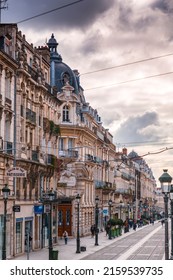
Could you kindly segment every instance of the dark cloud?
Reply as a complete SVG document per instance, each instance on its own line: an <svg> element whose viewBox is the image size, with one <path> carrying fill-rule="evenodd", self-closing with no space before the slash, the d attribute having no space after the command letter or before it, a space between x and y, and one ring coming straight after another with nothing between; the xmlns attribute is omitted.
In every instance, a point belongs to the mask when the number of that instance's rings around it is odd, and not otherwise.
<svg viewBox="0 0 173 280"><path fill-rule="evenodd" d="M151 6L151 8L155 10L156 9L160 10L162 13L169 14L173 12L173 7L172 0L158 0L154 2Z"/></svg>
<svg viewBox="0 0 173 280"><path fill-rule="evenodd" d="M128 3L120 3L118 11L118 19L117 24L118 28L126 32L132 31L139 32L137 31L147 30L145 29L151 26L151 25L155 20L153 16L148 14L142 15L144 14L138 15L129 3L129 7L127 4Z"/></svg>
<svg viewBox="0 0 173 280"><path fill-rule="evenodd" d="M27 26L33 29L37 30L41 27L43 30L52 28L52 29L75 28L80 28L82 29L91 25L92 25L96 18L102 16L105 12L111 8L115 1L113 0L85 0L73 5L56 11L29 21L22 24L23 26ZM18 22L25 19L36 15L65 5L76 1L68 1L60 0L62 1L52 0L36 0L38 1L33 0L27 1L21 0L15 1L9 0L9 10L4 16L11 22Z"/></svg>
<svg viewBox="0 0 173 280"><path fill-rule="evenodd" d="M130 21L131 21L131 16L132 18L133 13L131 8L126 6L127 5L121 4L119 6L119 14L118 19L121 25L126 26L128 26Z"/></svg>
<svg viewBox="0 0 173 280"><path fill-rule="evenodd" d="M142 115L133 116L128 118L121 126L117 131L115 137L116 140L117 138L117 141L125 143L130 142L136 142L151 141L155 141L159 139L159 136L154 133L154 128L156 128L159 124L158 114L155 112L147 112Z"/></svg>
<svg viewBox="0 0 173 280"><path fill-rule="evenodd" d="M97 52L102 40L103 40L103 38L99 31L93 34L88 35L86 39L85 37L85 40L81 46L80 45L80 50L82 54L86 54L95 53Z"/></svg>

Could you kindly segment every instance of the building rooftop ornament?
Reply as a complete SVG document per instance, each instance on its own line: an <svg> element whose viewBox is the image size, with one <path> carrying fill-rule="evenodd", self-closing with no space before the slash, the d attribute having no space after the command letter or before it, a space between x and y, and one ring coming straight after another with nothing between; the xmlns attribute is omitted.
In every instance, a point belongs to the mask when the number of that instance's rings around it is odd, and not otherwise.
<svg viewBox="0 0 173 280"><path fill-rule="evenodd" d="M57 48L58 44L55 38L53 32L47 44L49 48L50 52L51 72L51 86L56 86L57 89L60 94L62 91L62 89L66 84L68 81L68 84L74 88L74 93L78 94L79 92L79 86L78 71L77 73L75 69L75 72L66 64L62 61L62 58L60 54L58 53Z"/></svg>

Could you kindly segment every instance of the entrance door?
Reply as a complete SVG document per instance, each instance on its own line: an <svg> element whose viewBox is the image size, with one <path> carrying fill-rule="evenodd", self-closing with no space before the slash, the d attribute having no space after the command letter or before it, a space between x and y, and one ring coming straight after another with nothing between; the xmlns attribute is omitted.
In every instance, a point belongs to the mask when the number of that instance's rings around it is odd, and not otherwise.
<svg viewBox="0 0 173 280"><path fill-rule="evenodd" d="M72 205L70 204L59 204L58 207L58 236L60 237L62 236L64 231L66 230L67 231L69 236L72 235L72 218L71 220L72 214Z"/></svg>

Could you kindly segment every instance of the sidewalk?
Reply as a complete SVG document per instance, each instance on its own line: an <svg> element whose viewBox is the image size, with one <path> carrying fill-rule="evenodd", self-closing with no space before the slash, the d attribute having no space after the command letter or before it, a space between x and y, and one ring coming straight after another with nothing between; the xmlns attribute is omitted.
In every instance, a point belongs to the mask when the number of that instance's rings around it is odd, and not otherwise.
<svg viewBox="0 0 173 280"><path fill-rule="evenodd" d="M78 260L83 258L115 242L125 237L134 233L135 233L133 229L130 229L130 231L126 233L123 231L121 236L114 238L110 240L106 235L106 231L98 233L98 246L95 245L95 239L90 236L82 237L80 239L80 246L86 246L86 251L80 253L76 253L76 239L74 238L70 238L68 239L68 243L66 246L64 243L64 239L59 239L58 241L58 245L54 246L53 249L59 251L58 258L60 260ZM37 251L33 251L29 253L29 260L48 260L48 256L49 252L47 247ZM27 260L27 255L26 253L23 255L19 256L12 259L10 260ZM141 230L144 228L142 227L143 228L138 228L137 231Z"/></svg>

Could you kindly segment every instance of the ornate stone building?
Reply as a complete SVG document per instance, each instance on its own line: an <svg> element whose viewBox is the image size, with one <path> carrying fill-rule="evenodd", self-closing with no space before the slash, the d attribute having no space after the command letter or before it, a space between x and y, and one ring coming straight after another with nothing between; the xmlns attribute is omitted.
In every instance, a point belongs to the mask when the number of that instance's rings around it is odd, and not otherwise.
<svg viewBox="0 0 173 280"><path fill-rule="evenodd" d="M63 232L66 228L70 235L76 235L76 220L75 197L79 193L81 197L80 206L80 230L82 236L90 233L90 226L94 223L95 211L95 199L98 194L100 201L100 208L103 209L105 202L107 206L109 195L114 189L114 167L115 147L112 135L102 126L101 119L97 111L90 106L86 101L84 95L84 91L80 84L78 71L72 69L62 61L62 58L57 49L58 44L53 34L47 44L50 50L51 72L51 85L58 90L57 98L61 101L59 122L61 134L59 138L59 145L58 150L59 154L59 158L63 159L64 167L57 185L57 189L59 201L58 208L58 221L59 235L61 236ZM100 225L102 226L103 218L101 213L100 218Z"/></svg>
<svg viewBox="0 0 173 280"><path fill-rule="evenodd" d="M28 43L25 37L15 24L0 24L0 31L0 172L0 190L6 182L12 191L8 201L7 215L8 219L7 246L8 257L25 252L25 238L27 231L32 237L31 245L33 250L48 246L50 213L44 199L51 189L56 196L52 203L52 241L56 244L63 231L67 230L69 235L76 236L77 228L77 218L76 195L80 194L80 236L90 234L90 226L95 223L95 198L99 196L99 228L103 229L106 222L110 216L108 204L109 199L113 200L112 215L126 219L129 203L134 203L135 189L135 178L137 178L138 192L138 199L153 198L152 191L155 183L138 170L127 156L127 151L123 150L122 154L116 153L116 148L113 142L113 137L108 130L103 127L99 114L85 99L84 90L80 84L79 74L77 70L72 70L63 60L57 49L58 44L53 34L46 46L36 47ZM7 176L9 168L21 168L26 172L26 176ZM3 201L1 192L0 197L0 231L2 234L3 224ZM15 204L19 207L19 212L13 211ZM122 199L123 210L117 207ZM2 238L0 234L0 247L2 244ZM122 172L117 175L117 169Z"/></svg>
<svg viewBox="0 0 173 280"><path fill-rule="evenodd" d="M12 247L14 234L13 229L13 213L12 209L15 197L14 191L13 180L6 178L6 170L13 165L14 158L13 155L14 149L13 151L14 129L15 124L14 111L15 101L14 96L14 92L16 77L16 70L18 66L15 60L9 56L9 45L11 40L11 36L0 36L0 45L4 44L4 50L0 50L0 191L7 182L9 184L11 191L11 197L8 202L7 209L7 239L6 237L7 245L7 254L10 255ZM2 191L0 194L0 252L2 252L3 220L4 208L4 204L2 198Z"/></svg>

